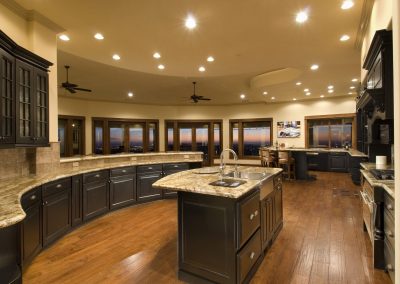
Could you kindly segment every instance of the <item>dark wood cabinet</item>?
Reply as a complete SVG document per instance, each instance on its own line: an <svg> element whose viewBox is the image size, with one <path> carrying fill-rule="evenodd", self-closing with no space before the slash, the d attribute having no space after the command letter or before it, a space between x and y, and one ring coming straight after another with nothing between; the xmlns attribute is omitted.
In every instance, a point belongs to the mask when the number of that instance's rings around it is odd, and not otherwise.
<svg viewBox="0 0 400 284"><path fill-rule="evenodd" d="M7 52L0 49L0 57L1 61L0 66L0 121L0 144L5 145L11 144L15 143L15 80L15 61L13 57Z"/></svg>
<svg viewBox="0 0 400 284"><path fill-rule="evenodd" d="M79 175L77 176L73 176L72 178L71 199L71 218L72 226L76 226L82 223L82 207L83 191L82 193L83 187L82 177L83 176Z"/></svg>
<svg viewBox="0 0 400 284"><path fill-rule="evenodd" d="M153 188L152 184L163 176L162 169L162 165L151 165L147 166L139 166L137 169L138 174L137 175L137 200L140 202L151 200L158 199L162 197L162 190Z"/></svg>
<svg viewBox="0 0 400 284"><path fill-rule="evenodd" d="M283 209L282 190L282 185L280 184L275 187L274 202L275 209L274 212L274 230L276 230L279 225L282 224L283 220Z"/></svg>
<svg viewBox="0 0 400 284"><path fill-rule="evenodd" d="M43 245L46 246L50 244L60 237L64 235L71 227L71 187L63 189L62 191L51 194L47 196L43 196Z"/></svg>
<svg viewBox="0 0 400 284"><path fill-rule="evenodd" d="M42 248L42 217L41 188L39 187L29 192L22 196L21 200L22 206L26 214L25 219L21 222L20 229L20 263L23 268L32 261L33 258L39 253Z"/></svg>
<svg viewBox="0 0 400 284"><path fill-rule="evenodd" d="M265 249L269 246L271 240L274 232L274 214L275 210L274 205L273 193L272 193L260 202L261 210L261 228L262 248Z"/></svg>
<svg viewBox="0 0 400 284"><path fill-rule="evenodd" d="M189 170L189 164L187 163L174 163L172 164L164 164L163 167L164 172L163 176L166 176L180 172L180 171ZM163 197L166 198L173 198L177 196L177 192L176 191L168 190L163 190Z"/></svg>
<svg viewBox="0 0 400 284"><path fill-rule="evenodd" d="M84 184L83 185L83 220L87 220L105 213L105 212L109 211L109 190L108 171L100 171L92 173L83 175Z"/></svg>
<svg viewBox="0 0 400 284"><path fill-rule="evenodd" d="M115 209L134 203L136 200L136 182L135 175L131 174L132 175L126 175L115 177L110 177L110 208Z"/></svg>
<svg viewBox="0 0 400 284"><path fill-rule="evenodd" d="M330 171L339 172L347 172L348 170L347 162L348 156L346 152L334 152L329 154L329 169Z"/></svg>

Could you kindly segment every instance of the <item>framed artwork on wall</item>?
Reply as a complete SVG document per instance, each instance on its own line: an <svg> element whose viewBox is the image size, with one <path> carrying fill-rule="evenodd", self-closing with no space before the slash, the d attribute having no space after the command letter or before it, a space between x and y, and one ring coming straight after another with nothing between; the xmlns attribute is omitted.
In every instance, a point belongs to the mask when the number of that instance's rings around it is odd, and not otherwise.
<svg viewBox="0 0 400 284"><path fill-rule="evenodd" d="M277 123L277 132L278 130L277 137L280 138L299 138L300 136L300 121L280 121L278 122Z"/></svg>

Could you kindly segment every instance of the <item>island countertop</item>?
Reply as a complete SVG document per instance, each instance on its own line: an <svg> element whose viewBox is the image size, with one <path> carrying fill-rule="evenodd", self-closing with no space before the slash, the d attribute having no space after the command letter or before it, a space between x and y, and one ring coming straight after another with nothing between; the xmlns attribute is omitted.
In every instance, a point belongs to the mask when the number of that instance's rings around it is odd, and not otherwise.
<svg viewBox="0 0 400 284"><path fill-rule="evenodd" d="M261 180L240 179L247 182L234 188L215 186L209 184L220 179L220 173L214 173L208 174L198 173L200 169L185 171L170 175L159 180L154 183L153 186L162 189L168 189L172 190L196 193L200 194L218 196L237 199L239 198L251 190L261 182L271 178L276 175L282 172L281 168L251 167L239 166L237 171L246 172L250 172L265 173L266 175L265 179ZM234 171L235 167L231 166L227 166L224 172Z"/></svg>

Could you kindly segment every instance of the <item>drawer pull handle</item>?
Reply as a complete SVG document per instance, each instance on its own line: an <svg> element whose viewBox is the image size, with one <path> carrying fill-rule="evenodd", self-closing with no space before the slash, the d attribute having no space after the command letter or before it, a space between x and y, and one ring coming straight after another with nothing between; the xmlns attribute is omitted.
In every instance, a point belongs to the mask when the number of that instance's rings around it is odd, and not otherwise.
<svg viewBox="0 0 400 284"><path fill-rule="evenodd" d="M390 264L389 263L386 267L386 270L389 271L394 271L394 269L392 265Z"/></svg>
<svg viewBox="0 0 400 284"><path fill-rule="evenodd" d="M178 168L178 165L174 165L174 168Z"/></svg>
<svg viewBox="0 0 400 284"><path fill-rule="evenodd" d="M126 170L122 170L122 173L126 173Z"/></svg>
<svg viewBox="0 0 400 284"><path fill-rule="evenodd" d="M97 174L93 177L98 178L101 176L98 174Z"/></svg>
<svg viewBox="0 0 400 284"><path fill-rule="evenodd" d="M254 213L255 217L256 216L258 215L258 211L257 209Z"/></svg>
<svg viewBox="0 0 400 284"><path fill-rule="evenodd" d="M35 200L36 199L36 195L32 195L30 198L30 200Z"/></svg>
<svg viewBox="0 0 400 284"><path fill-rule="evenodd" d="M56 188L61 188L63 186L61 184L57 184Z"/></svg>
<svg viewBox="0 0 400 284"><path fill-rule="evenodd" d="M251 220L253 220L255 216L253 213L252 213L249 218Z"/></svg>
<svg viewBox="0 0 400 284"><path fill-rule="evenodd" d="M148 167L149 170L154 169L152 167Z"/></svg>
<svg viewBox="0 0 400 284"><path fill-rule="evenodd" d="M254 259L255 255L255 253L253 252L251 252L250 257L250 259Z"/></svg>
<svg viewBox="0 0 400 284"><path fill-rule="evenodd" d="M390 231L387 231L387 235L392 238L394 238L394 234Z"/></svg>
<svg viewBox="0 0 400 284"><path fill-rule="evenodd" d="M386 208L389 210L393 210L393 206L391 204L387 204L389 205L386 205Z"/></svg>

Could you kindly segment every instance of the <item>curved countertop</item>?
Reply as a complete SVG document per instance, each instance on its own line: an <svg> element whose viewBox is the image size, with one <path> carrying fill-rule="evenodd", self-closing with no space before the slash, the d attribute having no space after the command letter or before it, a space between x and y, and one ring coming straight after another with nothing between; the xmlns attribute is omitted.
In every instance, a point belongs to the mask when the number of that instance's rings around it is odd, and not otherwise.
<svg viewBox="0 0 400 284"><path fill-rule="evenodd" d="M325 152L329 153L332 152L342 152L347 153L351 156L354 157L367 157L369 156L364 153L354 149L350 149L348 150L341 148L333 148L329 149L323 148L309 148L293 147L279 148L273 147L269 147L268 149L276 151L287 151L306 152Z"/></svg>
<svg viewBox="0 0 400 284"><path fill-rule="evenodd" d="M179 152L179 154L175 153L162 153L140 154L116 155L114 158L135 156L136 157L142 156L140 157L152 156L153 159L145 161L125 161L109 162L102 164L87 165L82 167L61 168L45 175L32 175L23 177L0 180L0 228L11 226L23 220L26 216L21 204L21 198L23 194L34 188L55 180L95 171L104 170L121 167L132 166L155 164L180 163L185 163L202 162L202 159L186 159L184 155L193 154L203 154L200 152ZM61 159L69 162L75 158L67 158L65 159ZM160 156L158 161L154 161L155 156ZM86 157L81 158L76 158L80 161ZM104 158L103 156L99 156L99 159ZM167 159L163 159L166 155ZM184 158L179 158L180 155ZM175 159L172 155L175 155ZM112 156L107 158L112 158Z"/></svg>
<svg viewBox="0 0 400 284"><path fill-rule="evenodd" d="M259 180L239 179L247 182L234 188L215 186L209 184L220 179L220 174L218 173L205 174L196 172L200 171L197 169L176 173L163 178L155 182L152 186L156 187L178 191L182 191L208 195L218 196L237 199L241 197L263 181L269 179L283 171L281 168L251 167L239 166L237 171L246 172L266 173L266 178ZM232 166L227 166L225 171L232 171L236 168Z"/></svg>

